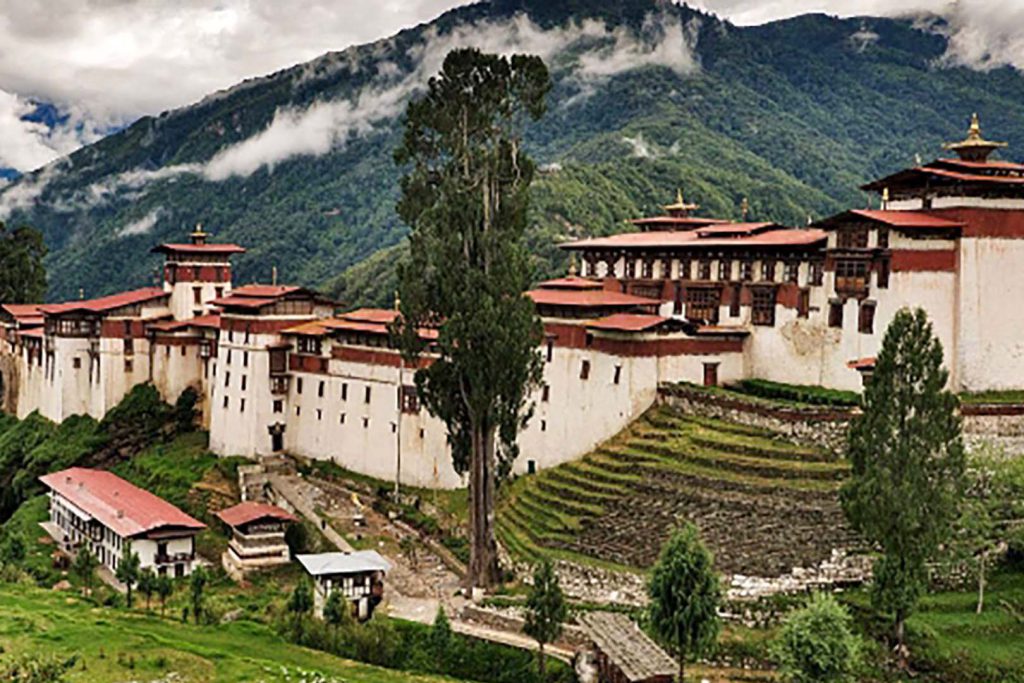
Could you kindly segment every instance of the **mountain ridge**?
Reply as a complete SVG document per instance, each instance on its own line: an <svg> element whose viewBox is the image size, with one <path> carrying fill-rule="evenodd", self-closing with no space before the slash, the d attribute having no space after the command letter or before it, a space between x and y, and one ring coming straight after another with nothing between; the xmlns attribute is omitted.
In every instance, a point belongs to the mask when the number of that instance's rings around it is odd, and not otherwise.
<svg viewBox="0 0 1024 683"><path fill-rule="evenodd" d="M485 48L534 50L548 58L555 84L547 117L527 130L527 145L545 171L533 189L531 240L540 278L565 266L554 244L564 238L622 230L626 218L652 212L680 186L709 213L736 217L741 199L749 196L753 216L796 225L867 200L857 187L871 178L912 163L914 155L936 157L941 142L960 137L971 112L979 109L988 134L1024 145L1024 79L1009 67L982 72L940 64L947 47L944 36L916 27L915 20L807 15L754 27L739 27L686 6L652 0L617 2L498 0L458 8L388 38L334 52L213 93L191 104L136 123L4 188L0 201L9 222L37 225L49 243L50 299L95 296L156 281L159 263L147 252L155 242L178 239L200 221L220 240L239 242L250 249L236 264L237 281L267 280L274 265L288 281L324 288L350 304L382 303L390 297L391 260L406 230L393 211L399 173L392 160L404 104L451 45L472 41Z"/></svg>

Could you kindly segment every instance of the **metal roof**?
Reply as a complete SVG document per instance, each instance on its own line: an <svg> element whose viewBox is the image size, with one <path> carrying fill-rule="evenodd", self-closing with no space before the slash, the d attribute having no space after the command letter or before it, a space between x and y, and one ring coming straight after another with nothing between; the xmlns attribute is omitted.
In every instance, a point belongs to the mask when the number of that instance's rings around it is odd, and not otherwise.
<svg viewBox="0 0 1024 683"><path fill-rule="evenodd" d="M315 576L360 573L374 571L390 571L391 567L390 563L374 550L364 550L350 553L337 552L314 554L297 555L296 558L309 574Z"/></svg>
<svg viewBox="0 0 1024 683"><path fill-rule="evenodd" d="M604 654L619 668L629 681L646 681L651 679L675 676L678 670L678 664L642 631L636 623L625 614L610 612L590 612L581 615L579 619L587 635Z"/></svg>

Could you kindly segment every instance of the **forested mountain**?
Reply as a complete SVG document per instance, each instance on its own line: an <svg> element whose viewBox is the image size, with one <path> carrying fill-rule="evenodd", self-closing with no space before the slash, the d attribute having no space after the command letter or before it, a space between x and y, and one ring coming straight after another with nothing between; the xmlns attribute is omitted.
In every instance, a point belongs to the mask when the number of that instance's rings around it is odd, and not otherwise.
<svg viewBox="0 0 1024 683"><path fill-rule="evenodd" d="M0 196L0 207L10 223L27 222L43 230L49 246L50 298L97 295L153 281L159 261L147 251L156 241L179 240L199 221L220 241L234 241L250 248L237 262L236 281L266 280L275 264L284 280L323 288L353 305L391 298L391 265L405 231L394 210L399 172L392 160L406 100L439 66L448 48L467 44L490 50L534 52L546 58L556 80L547 116L527 131L529 147L544 170L535 184L532 217L539 276L564 266L553 245L566 237L622 230L624 219L654 211L681 187L709 214L738 217L741 197L749 197L752 217L796 224L867 200L856 186L868 179L937 154L941 142L962 137L971 111L978 111L989 136L1010 141L1009 158L1024 150L1024 78L1010 67L982 72L945 65L946 42L934 19L837 18L813 14L757 27L738 27L692 9L659 0L494 0L460 9L376 43L350 48L211 95L195 105L147 118L8 186Z"/></svg>

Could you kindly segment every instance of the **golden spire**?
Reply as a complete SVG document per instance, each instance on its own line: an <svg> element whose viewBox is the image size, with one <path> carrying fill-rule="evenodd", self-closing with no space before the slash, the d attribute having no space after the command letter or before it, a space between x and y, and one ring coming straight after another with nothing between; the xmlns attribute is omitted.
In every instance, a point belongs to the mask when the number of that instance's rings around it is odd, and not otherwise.
<svg viewBox="0 0 1024 683"><path fill-rule="evenodd" d="M890 195L889 188L885 187L882 192L881 203L881 210L887 210L889 203L890 199Z"/></svg>
<svg viewBox="0 0 1024 683"><path fill-rule="evenodd" d="M568 273L570 277L576 276L578 272L577 266L576 253L571 251L570 256L569 268Z"/></svg>
<svg viewBox="0 0 1024 683"><path fill-rule="evenodd" d="M272 285L276 286L277 285L278 277L278 270L276 265L272 265Z"/></svg>
<svg viewBox="0 0 1024 683"><path fill-rule="evenodd" d="M978 114L973 112L966 139L959 142L945 144L943 148L956 152L963 161L985 162L990 154L998 148L1006 147L1008 143L986 140L982 135Z"/></svg>
<svg viewBox="0 0 1024 683"><path fill-rule="evenodd" d="M744 196L742 199L740 207L741 215L741 221L746 222L750 208L748 198Z"/></svg>
<svg viewBox="0 0 1024 683"><path fill-rule="evenodd" d="M677 188L677 193L676 202L672 204L664 205L663 208L670 216L677 217L684 217L688 216L690 212L699 208L699 205L692 203L688 204L685 202L683 192L681 188Z"/></svg>
<svg viewBox="0 0 1024 683"><path fill-rule="evenodd" d="M197 245L201 245L205 244L208 234L204 230L201 222L197 222L195 229L190 235L193 244Z"/></svg>
<svg viewBox="0 0 1024 683"><path fill-rule="evenodd" d="M399 291L395 289L394 294L394 311L400 311L401 301Z"/></svg>

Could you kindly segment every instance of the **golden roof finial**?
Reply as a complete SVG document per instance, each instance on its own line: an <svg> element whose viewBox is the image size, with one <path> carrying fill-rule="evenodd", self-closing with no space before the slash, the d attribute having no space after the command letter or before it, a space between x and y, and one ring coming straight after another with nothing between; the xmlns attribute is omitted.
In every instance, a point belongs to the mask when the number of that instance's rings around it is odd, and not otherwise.
<svg viewBox="0 0 1024 683"><path fill-rule="evenodd" d="M577 275L578 271L577 264L576 255L575 251L570 253L570 258L568 274L572 277Z"/></svg>
<svg viewBox="0 0 1024 683"><path fill-rule="evenodd" d="M748 198L744 196L742 199L740 207L741 215L741 219L744 223L747 219L750 208Z"/></svg>
<svg viewBox="0 0 1024 683"><path fill-rule="evenodd" d="M683 192L680 186L677 190L676 203L665 205L662 208L671 216L680 217L684 217L688 216L690 212L699 208L699 205L692 203L689 204L685 202Z"/></svg>
<svg viewBox="0 0 1024 683"><path fill-rule="evenodd" d="M277 285L278 277L278 270L276 265L272 265L272 285L276 286Z"/></svg>
<svg viewBox="0 0 1024 683"><path fill-rule="evenodd" d="M944 145L945 149L955 151L962 161L985 162L990 154L998 148L1006 147L1007 143L987 140L983 138L978 113L973 112L966 139L956 143L948 143Z"/></svg>
<svg viewBox="0 0 1024 683"><path fill-rule="evenodd" d="M684 200L683 193L681 187L677 188L677 203L680 205L684 205Z"/></svg>
<svg viewBox="0 0 1024 683"><path fill-rule="evenodd" d="M394 294L394 311L400 311L401 301L399 291L395 289Z"/></svg>
<svg viewBox="0 0 1024 683"><path fill-rule="evenodd" d="M884 210L888 209L888 205L890 200L890 192L888 187L883 188L881 200L882 204L881 208Z"/></svg>
<svg viewBox="0 0 1024 683"><path fill-rule="evenodd" d="M204 244L208 235L204 230L201 222L197 222L194 231L190 235L193 244L200 245Z"/></svg>

